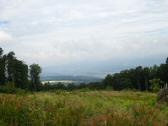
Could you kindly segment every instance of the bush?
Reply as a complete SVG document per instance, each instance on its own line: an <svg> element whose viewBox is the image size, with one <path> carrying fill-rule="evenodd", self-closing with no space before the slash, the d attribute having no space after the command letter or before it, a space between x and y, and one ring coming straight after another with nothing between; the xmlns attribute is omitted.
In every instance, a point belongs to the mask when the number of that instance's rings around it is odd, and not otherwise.
<svg viewBox="0 0 168 126"><path fill-rule="evenodd" d="M150 79L151 88L152 92L156 92L154 93L158 92L161 86L162 84L163 86L163 82L159 79L152 79L151 81Z"/></svg>
<svg viewBox="0 0 168 126"><path fill-rule="evenodd" d="M4 93L15 94L24 94L26 91L22 89L18 88L15 88L12 83L7 83L6 85L2 86L0 86L0 93Z"/></svg>

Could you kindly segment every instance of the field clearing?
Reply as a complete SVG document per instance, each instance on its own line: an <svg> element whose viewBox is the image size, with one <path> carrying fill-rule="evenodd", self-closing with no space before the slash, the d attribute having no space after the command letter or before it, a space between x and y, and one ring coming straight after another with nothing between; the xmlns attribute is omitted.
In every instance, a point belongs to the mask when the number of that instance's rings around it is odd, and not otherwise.
<svg viewBox="0 0 168 126"><path fill-rule="evenodd" d="M49 93L39 93L20 95L4 94L0 94L0 126L168 126L168 106L164 105L160 105L156 103L156 94L151 93L147 93L126 91L121 92L113 91L74 91L70 92L60 91Z"/></svg>

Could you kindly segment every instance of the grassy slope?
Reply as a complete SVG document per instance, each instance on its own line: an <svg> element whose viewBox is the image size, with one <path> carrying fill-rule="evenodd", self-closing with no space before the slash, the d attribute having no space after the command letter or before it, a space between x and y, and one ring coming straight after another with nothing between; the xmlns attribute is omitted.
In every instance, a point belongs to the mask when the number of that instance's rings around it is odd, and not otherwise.
<svg viewBox="0 0 168 126"><path fill-rule="evenodd" d="M60 91L53 93L41 93L22 95L14 95L0 94L0 125L4 126L8 125L13 126L27 126L31 125L36 126L164 126L168 125L168 107L165 105L156 105L156 96L155 94L135 92L125 92L103 91L91 91L83 92L79 91L67 92Z"/></svg>

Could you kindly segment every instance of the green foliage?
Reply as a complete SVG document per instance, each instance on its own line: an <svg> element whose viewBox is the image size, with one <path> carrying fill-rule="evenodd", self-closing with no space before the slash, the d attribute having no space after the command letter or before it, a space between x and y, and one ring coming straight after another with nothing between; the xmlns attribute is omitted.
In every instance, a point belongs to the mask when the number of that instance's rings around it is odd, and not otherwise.
<svg viewBox="0 0 168 126"><path fill-rule="evenodd" d="M1 47L0 50L0 85L4 85L5 83L5 78L6 80L5 75L5 56L6 58L5 54L3 57L3 51Z"/></svg>
<svg viewBox="0 0 168 126"><path fill-rule="evenodd" d="M166 60L166 64L168 64L168 57Z"/></svg>
<svg viewBox="0 0 168 126"><path fill-rule="evenodd" d="M158 74L160 79L166 83L168 83L168 64L161 64L158 70Z"/></svg>
<svg viewBox="0 0 168 126"><path fill-rule="evenodd" d="M21 94L21 95L26 93L26 91L22 89L9 86L0 86L0 93L4 93L13 94Z"/></svg>
<svg viewBox="0 0 168 126"><path fill-rule="evenodd" d="M151 81L150 79L151 88L152 92L158 92L161 86L162 84L163 86L163 81L162 81L159 79L152 79Z"/></svg>
<svg viewBox="0 0 168 126"><path fill-rule="evenodd" d="M105 77L104 82L105 86L108 87L106 86L111 86L111 84L113 80L113 79L112 75L109 74Z"/></svg>
<svg viewBox="0 0 168 126"><path fill-rule="evenodd" d="M32 86L31 84L31 90L33 90L38 91L40 87L40 74L42 71L41 67L37 64L34 64L30 65L30 74L31 82Z"/></svg>
<svg viewBox="0 0 168 126"><path fill-rule="evenodd" d="M161 106L163 107L156 106L156 96L155 94L135 92L128 92L106 91L91 91L81 92L79 91L67 92L60 91L55 93L38 93L22 95L14 95L0 94L0 125L9 126L167 126L168 122L167 118L168 112L168 106Z"/></svg>
<svg viewBox="0 0 168 126"><path fill-rule="evenodd" d="M17 59L17 57L15 57L15 53L12 51L5 55L4 53L3 55L3 50L4 49L0 48L0 85L4 86L5 90L4 88L5 91L8 86L8 84L8 82L13 83L15 88L27 89L26 90L30 87L30 84L28 78L28 66L22 61ZM41 67L39 70L39 65L35 64L34 63L34 67L32 64L31 69L31 70L35 70L35 72L41 72ZM35 80L37 83L37 81L40 82L39 76L34 76L37 78L38 77L39 78ZM11 87L9 87L9 90L11 90Z"/></svg>
<svg viewBox="0 0 168 126"><path fill-rule="evenodd" d="M103 81L105 86L109 86L113 87L114 90L132 89L134 89L142 91L148 91L152 90L153 91L158 91L162 86L163 88L164 84L168 83L168 59L167 57L166 63L159 66L154 65L153 67L145 67L139 66L133 69L125 70L122 71L118 73L116 73L112 75L107 75ZM158 80L154 80L153 79L158 78L159 80L161 82L155 82L158 81ZM149 81L152 80L154 81L150 81L152 82ZM160 84L157 84L158 83Z"/></svg>
<svg viewBox="0 0 168 126"><path fill-rule="evenodd" d="M76 85L74 84L68 84L67 89L67 90L71 91L75 89L76 89Z"/></svg>

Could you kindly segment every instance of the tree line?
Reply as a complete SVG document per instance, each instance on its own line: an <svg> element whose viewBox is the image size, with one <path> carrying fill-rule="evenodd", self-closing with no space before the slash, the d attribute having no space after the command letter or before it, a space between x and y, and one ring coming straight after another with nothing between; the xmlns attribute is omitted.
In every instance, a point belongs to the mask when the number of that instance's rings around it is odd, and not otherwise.
<svg viewBox="0 0 168 126"><path fill-rule="evenodd" d="M159 65L155 65L151 67L145 67L139 66L135 68L124 70L118 73L110 74L109 74L104 78L102 82L94 82L86 84L83 83L78 85L72 84L70 84L66 86L64 84L60 83L55 85L51 85L50 83L47 83L43 85L42 90L46 91L51 90L71 90L82 89L101 90L118 90L116 91L123 90L130 90L149 91L155 92L159 91L160 88L164 88L168 82L168 58L167 58L165 63Z"/></svg>
<svg viewBox="0 0 168 126"><path fill-rule="evenodd" d="M41 67L37 64L33 64L29 66L22 61L16 58L15 53L12 51L6 54L4 54L4 52L2 48L0 46L0 86L4 86L9 85L17 88L26 89L34 91L37 91L39 89L40 85L40 76L39 76L41 72Z"/></svg>
<svg viewBox="0 0 168 126"><path fill-rule="evenodd" d="M61 83L54 85L47 83L43 85L40 81L40 73L42 72L41 67L37 64L33 64L29 66L22 61L18 59L13 51L9 52L10 53L4 54L3 48L0 48L0 86L12 85L17 88L26 89L33 91L37 91L60 90L58 89L64 90L68 90L83 89L85 88L93 90L95 89L98 90L104 89L123 90L127 89L143 91L157 91L161 88L165 87L168 82L168 59L167 57L166 62L159 65L155 65L151 67L145 67L139 66L135 68L124 70L118 73L110 74L109 74L100 82L94 82L87 84L83 83L78 85L74 84L73 83L66 86L65 85Z"/></svg>
<svg viewBox="0 0 168 126"><path fill-rule="evenodd" d="M165 63L159 65L155 65L152 67L145 67L139 66L135 68L121 71L121 72L113 74L110 74L106 76L103 82L104 83L106 87L110 87L114 89L115 90L132 89L138 90L141 91L157 91L161 88L165 87L167 85L168 81L168 58L167 58Z"/></svg>

